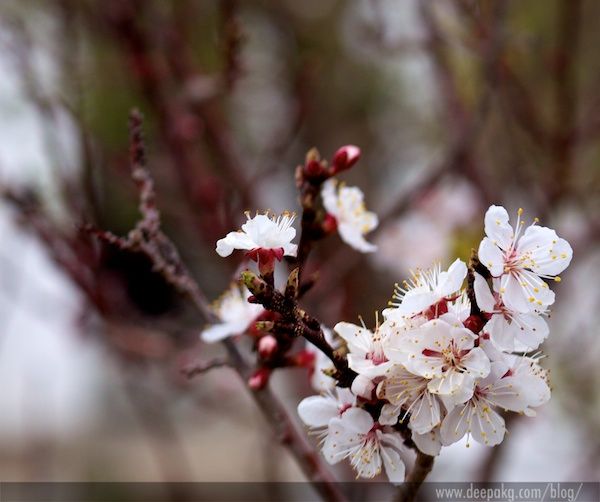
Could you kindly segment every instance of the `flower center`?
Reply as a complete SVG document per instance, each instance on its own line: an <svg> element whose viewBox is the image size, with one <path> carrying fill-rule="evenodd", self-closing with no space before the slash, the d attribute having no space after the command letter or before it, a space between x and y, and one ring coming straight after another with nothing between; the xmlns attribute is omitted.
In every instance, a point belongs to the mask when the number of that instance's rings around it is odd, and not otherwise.
<svg viewBox="0 0 600 502"><path fill-rule="evenodd" d="M434 357L443 359L444 363L443 369L447 370L451 368L455 368L460 369L461 359L469 353L469 350L458 350L453 341L452 341L450 345L443 349L441 352L430 349L423 349L422 354L427 357Z"/></svg>
<svg viewBox="0 0 600 502"><path fill-rule="evenodd" d="M382 350L376 350L372 352L371 352L366 355L366 359L368 359L372 361L375 366L377 366L384 363L388 361L388 360L385 356Z"/></svg>

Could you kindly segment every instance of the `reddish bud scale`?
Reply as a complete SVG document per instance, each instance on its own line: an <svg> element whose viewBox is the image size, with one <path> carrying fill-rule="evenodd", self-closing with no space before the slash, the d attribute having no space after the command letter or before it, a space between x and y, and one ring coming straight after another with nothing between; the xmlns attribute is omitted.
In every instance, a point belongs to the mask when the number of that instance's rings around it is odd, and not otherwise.
<svg viewBox="0 0 600 502"><path fill-rule="evenodd" d="M284 255L284 249L281 247L279 248L268 249L264 248L256 248L248 251L246 255L249 259L258 263L264 263L273 262L276 258L278 262L281 261Z"/></svg>
<svg viewBox="0 0 600 502"><path fill-rule="evenodd" d="M447 301L444 299L433 305L423 312L423 314L428 320L434 319L442 315L447 313L448 311Z"/></svg>
<svg viewBox="0 0 600 502"><path fill-rule="evenodd" d="M480 332L484 325L484 323L480 316L474 315L470 315L463 323L465 327L471 331L476 334Z"/></svg>
<svg viewBox="0 0 600 502"><path fill-rule="evenodd" d="M309 177L322 177L325 172L323 165L319 161L312 159L307 162L304 168L305 175Z"/></svg>
<svg viewBox="0 0 600 502"><path fill-rule="evenodd" d="M337 228L337 219L332 215L328 213L325 217L322 223L322 229L325 234L329 234L335 232Z"/></svg>
<svg viewBox="0 0 600 502"><path fill-rule="evenodd" d="M281 246L280 248L256 248L247 252L246 255L249 259L257 262L260 274L265 278L272 276L274 269L275 260L281 261L284 255L284 250Z"/></svg>

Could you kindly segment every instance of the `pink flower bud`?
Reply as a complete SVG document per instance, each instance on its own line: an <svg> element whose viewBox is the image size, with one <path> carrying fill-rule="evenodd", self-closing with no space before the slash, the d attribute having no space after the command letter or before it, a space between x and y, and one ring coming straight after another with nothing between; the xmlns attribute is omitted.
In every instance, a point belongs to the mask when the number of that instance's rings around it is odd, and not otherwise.
<svg viewBox="0 0 600 502"><path fill-rule="evenodd" d="M361 151L360 148L354 145L345 145L336 151L333 158L332 165L333 174L346 170L352 167L359 159L361 155Z"/></svg>
<svg viewBox="0 0 600 502"><path fill-rule="evenodd" d="M252 390L257 391L263 389L266 385L268 383L271 372L271 369L264 367L260 367L248 380L248 385Z"/></svg>
<svg viewBox="0 0 600 502"><path fill-rule="evenodd" d="M260 356L264 359L268 359L274 354L278 347L278 343L276 339L273 335L266 335L259 339L258 344L258 351Z"/></svg>

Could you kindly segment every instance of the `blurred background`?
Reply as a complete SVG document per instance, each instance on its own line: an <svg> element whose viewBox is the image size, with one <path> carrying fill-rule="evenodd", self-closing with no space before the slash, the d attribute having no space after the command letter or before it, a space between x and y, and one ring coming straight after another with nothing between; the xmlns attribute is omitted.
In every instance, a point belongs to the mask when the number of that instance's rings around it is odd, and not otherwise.
<svg viewBox="0 0 600 502"><path fill-rule="evenodd" d="M512 212L523 206L527 220L537 217L572 243L575 258L558 289L544 365L551 369L553 399L534 418L514 417L503 445L493 449L460 443L442 451L429 480L545 481L598 480L600 458L600 330L594 317L600 310L600 61L598 57L600 3L593 0L352 0L3 0L0 5L0 231L0 470L3 480L188 481L303 481L306 475L270 426L242 378L229 367L218 368L188 380L180 374L184 365L221 356L223 347L203 345L198 336L204 323L192 304L157 273L146 256L103 245L79 229L86 222L124 236L139 218L137 190L128 173L128 111L137 106L144 115L149 168L154 178L164 228L208 299L218 298L235 273L239 257L222 260L214 252L215 241L243 222L244 209L298 210L293 171L313 145L328 159L341 144L357 144L363 159L342 179L365 190L367 206L379 214L381 225L368 238L380 246L375 255L360 255L333 237L322 243L309 258L309 269L320 271L320 279L304 300L307 310L329 326L361 315L369 322L411 268L468 257L483 235L483 214L489 203L503 204ZM296 403L311 392L306 370L290 369L275 373L269 386L297 424ZM338 479L353 479L343 466L334 470Z"/></svg>

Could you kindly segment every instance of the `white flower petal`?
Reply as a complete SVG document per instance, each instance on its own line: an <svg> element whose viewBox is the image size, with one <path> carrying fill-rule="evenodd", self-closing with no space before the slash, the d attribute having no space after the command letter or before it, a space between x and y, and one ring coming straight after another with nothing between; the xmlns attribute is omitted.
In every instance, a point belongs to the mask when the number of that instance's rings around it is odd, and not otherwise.
<svg viewBox="0 0 600 502"><path fill-rule="evenodd" d="M496 302L491 292L488 284L486 280L479 273L475 272L474 288L477 304L480 309L484 312L492 313L495 309Z"/></svg>
<svg viewBox="0 0 600 502"><path fill-rule="evenodd" d="M436 396L433 395L428 392L424 392L422 396L413 404L411 409L410 426L412 430L420 434L426 433L430 431L440 423L441 419L441 414L439 402Z"/></svg>
<svg viewBox="0 0 600 502"><path fill-rule="evenodd" d="M341 420L345 428L348 432L360 434L367 434L373 427L374 423L373 419L369 413L363 409L359 408L351 408L343 413Z"/></svg>
<svg viewBox="0 0 600 502"><path fill-rule="evenodd" d="M508 250L512 243L514 236L514 231L512 227L509 223L509 215L504 207L492 205L487 211L484 218L485 233L492 242L504 250Z"/></svg>
<svg viewBox="0 0 600 502"><path fill-rule="evenodd" d="M370 378L359 374L353 381L351 387L352 392L356 395L360 396L366 399L371 399L372 395L375 385Z"/></svg>
<svg viewBox="0 0 600 502"><path fill-rule="evenodd" d="M486 404L478 402L474 410L471 420L471 430L473 438L480 443L489 446L494 446L502 442L506 431L504 420L499 414Z"/></svg>
<svg viewBox="0 0 600 502"><path fill-rule="evenodd" d="M390 482L394 484L399 484L404 482L405 476L405 466L398 452L394 449L389 447L381 446L380 449L386 474Z"/></svg>
<svg viewBox="0 0 600 502"><path fill-rule="evenodd" d="M536 307L537 305L529 300L526 290L521 285L518 279L512 274L503 277L501 284L501 296L504 304L510 311L526 313L530 311Z"/></svg>
<svg viewBox="0 0 600 502"><path fill-rule="evenodd" d="M337 179L331 178L324 182L322 187L321 194L323 205L327 212L337 217L339 210L337 203L338 198L336 193L337 183Z"/></svg>
<svg viewBox="0 0 600 502"><path fill-rule="evenodd" d="M419 313L425 310L438 301L439 299L426 285L409 290L403 297L402 302L397 308L398 312L406 316L411 316Z"/></svg>
<svg viewBox="0 0 600 502"><path fill-rule="evenodd" d="M337 227L341 238L344 242L360 252L367 253L373 252L377 250L377 246L367 241L358 227L350 223L343 222L339 222Z"/></svg>
<svg viewBox="0 0 600 502"><path fill-rule="evenodd" d="M490 272L493 277L498 277L504 272L504 256L500 248L487 237L485 237L480 244L478 252L478 256L480 261Z"/></svg>
<svg viewBox="0 0 600 502"><path fill-rule="evenodd" d="M543 317L536 313L531 313L527 314L516 314L513 319L512 324L514 327L514 333L517 340L531 350L537 349L542 342L546 339L549 333L549 329L547 324Z"/></svg>
<svg viewBox="0 0 600 502"><path fill-rule="evenodd" d="M491 340L499 349L511 352L514 350L514 342L515 332L514 328L509 321L505 319L504 315L500 314L494 314L485 326L483 331L489 334Z"/></svg>
<svg viewBox="0 0 600 502"><path fill-rule="evenodd" d="M333 328L336 333L346 341L351 352L357 354L364 355L371 352L373 343L373 333L368 329L346 322L339 322Z"/></svg>
<svg viewBox="0 0 600 502"><path fill-rule="evenodd" d="M431 456L436 456L440 453L442 445L441 442L440 431L439 427L432 430L423 434L416 433L413 429L412 435L412 439L421 452Z"/></svg>
<svg viewBox="0 0 600 502"><path fill-rule="evenodd" d="M459 259L456 259L447 271L440 273L438 284L436 288L436 293L441 297L446 297L459 290L463 283L467 273L467 267L465 263Z"/></svg>
<svg viewBox="0 0 600 502"><path fill-rule="evenodd" d="M447 446L460 440L467 432L470 428L470 421L473 410L470 401L464 405L456 406L444 419L440 428L440 433L442 444Z"/></svg>
<svg viewBox="0 0 600 502"><path fill-rule="evenodd" d="M323 427L328 425L331 420L339 415L338 403L332 398L317 396L311 396L302 400L298 406L298 413L302 421L309 427Z"/></svg>
<svg viewBox="0 0 600 502"><path fill-rule="evenodd" d="M468 374L474 378L484 378L490 373L490 361L484 351L479 347L476 347L471 349L467 355L461 358L460 363L462 368L464 368Z"/></svg>

